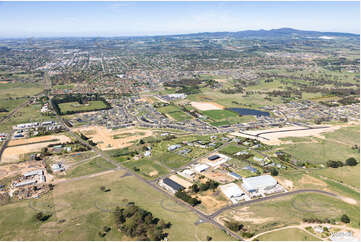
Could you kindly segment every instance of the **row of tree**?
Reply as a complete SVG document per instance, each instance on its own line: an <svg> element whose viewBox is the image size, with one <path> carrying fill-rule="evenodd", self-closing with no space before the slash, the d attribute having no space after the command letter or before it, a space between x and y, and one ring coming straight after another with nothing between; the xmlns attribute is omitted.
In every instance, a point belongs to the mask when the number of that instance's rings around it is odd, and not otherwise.
<svg viewBox="0 0 361 242"><path fill-rule="evenodd" d="M179 191L175 193L175 196L179 198L193 206L195 206L201 203L201 201L195 198L193 198L190 196L185 192L181 190L179 190Z"/></svg>
<svg viewBox="0 0 361 242"><path fill-rule="evenodd" d="M331 160L327 161L326 165L328 166L326 167L336 168L346 166L356 166L358 163L356 159L352 157L350 158L348 158L345 162L344 164L342 161L335 161Z"/></svg>

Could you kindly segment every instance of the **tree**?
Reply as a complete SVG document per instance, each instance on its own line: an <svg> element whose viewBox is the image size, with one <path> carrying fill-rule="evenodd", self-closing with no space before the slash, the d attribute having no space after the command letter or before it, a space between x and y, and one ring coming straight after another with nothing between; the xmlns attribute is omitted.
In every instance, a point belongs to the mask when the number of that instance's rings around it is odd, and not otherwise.
<svg viewBox="0 0 361 242"><path fill-rule="evenodd" d="M196 193L199 192L199 188L197 184L194 184L191 186L192 192Z"/></svg>
<svg viewBox="0 0 361 242"><path fill-rule="evenodd" d="M207 241L211 241L212 239L212 237L208 235L207 235L206 239Z"/></svg>
<svg viewBox="0 0 361 242"><path fill-rule="evenodd" d="M231 230L237 232L243 228L243 225L238 222L234 221L225 221L225 225Z"/></svg>
<svg viewBox="0 0 361 242"><path fill-rule="evenodd" d="M102 186L101 185L100 190L104 192L106 188L105 186Z"/></svg>
<svg viewBox="0 0 361 242"><path fill-rule="evenodd" d="M273 168L271 170L271 175L273 176L277 176L279 173L277 169Z"/></svg>
<svg viewBox="0 0 361 242"><path fill-rule="evenodd" d="M344 223L350 223L350 218L345 214L341 216L341 221Z"/></svg>
<svg viewBox="0 0 361 242"><path fill-rule="evenodd" d="M346 161L346 165L351 166L356 166L358 163L356 159L352 157L350 159L349 157Z"/></svg>

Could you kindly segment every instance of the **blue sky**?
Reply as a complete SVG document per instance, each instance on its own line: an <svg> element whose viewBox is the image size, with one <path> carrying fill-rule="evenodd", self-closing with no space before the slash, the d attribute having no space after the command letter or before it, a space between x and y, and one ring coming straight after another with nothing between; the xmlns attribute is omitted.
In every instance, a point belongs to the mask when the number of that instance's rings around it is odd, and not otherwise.
<svg viewBox="0 0 361 242"><path fill-rule="evenodd" d="M254 29L269 29L287 27L305 30L360 33L360 2L355 2L0 2L0 38L13 37L84 36L114 36L147 35L226 31L236 31Z"/></svg>

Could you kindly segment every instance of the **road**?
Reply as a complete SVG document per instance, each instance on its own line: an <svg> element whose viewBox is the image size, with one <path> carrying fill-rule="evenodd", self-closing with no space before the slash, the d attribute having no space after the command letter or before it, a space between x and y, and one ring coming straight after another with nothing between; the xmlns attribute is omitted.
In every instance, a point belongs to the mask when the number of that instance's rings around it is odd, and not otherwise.
<svg viewBox="0 0 361 242"><path fill-rule="evenodd" d="M7 147L8 144L12 138L13 135L15 131L13 129L9 134L7 138L3 144L0 149L0 163L2 159L2 155L4 151Z"/></svg>
<svg viewBox="0 0 361 242"><path fill-rule="evenodd" d="M297 190L289 192L281 193L257 199L246 201L231 205L225 207L220 209L214 213L209 216L209 217L214 218L225 211L231 209L239 207L256 203L273 199L302 193L318 193L330 196L337 197L339 197L337 195L332 193L321 190L313 189L299 189L301 190Z"/></svg>
<svg viewBox="0 0 361 242"><path fill-rule="evenodd" d="M114 161L105 153L96 147L92 146L87 142L80 138L78 134L73 133L69 127L67 126L62 117L60 117L56 112L56 116L59 122L63 125L70 135L76 139L85 146L89 148L94 151L104 159L112 164L117 167L114 169L123 169L137 178L137 179L150 186L154 189L164 194L170 199L183 206L188 208L195 213L204 221L206 221L214 225L220 229L225 231L231 236L239 240L244 240L239 235L233 232L229 229L216 221L212 218L191 206L191 205L179 199L165 191L159 187L153 182L145 179L138 174L132 170L126 167L122 166L118 163ZM49 102L54 111L54 109L50 98Z"/></svg>

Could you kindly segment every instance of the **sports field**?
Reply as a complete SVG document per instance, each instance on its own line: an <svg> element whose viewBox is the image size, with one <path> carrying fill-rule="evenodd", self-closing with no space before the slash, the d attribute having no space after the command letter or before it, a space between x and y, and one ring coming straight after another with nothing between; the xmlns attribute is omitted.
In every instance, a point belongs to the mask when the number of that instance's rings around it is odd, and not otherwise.
<svg viewBox="0 0 361 242"><path fill-rule="evenodd" d="M252 116L241 116L235 112L227 110L208 110L206 111L202 111L201 113L209 118L208 122L212 125L217 126L230 125L236 123L241 123L248 122L256 119Z"/></svg>
<svg viewBox="0 0 361 242"><path fill-rule="evenodd" d="M182 121L191 119L192 117L181 110L178 106L172 104L167 106L158 108L158 111L168 116L169 114L170 118L171 118L177 121L183 122Z"/></svg>
<svg viewBox="0 0 361 242"><path fill-rule="evenodd" d="M5 240L108 240L131 240L116 229L112 214L110 213L117 205L122 206L131 201L151 212L154 216L171 222L172 226L167 231L169 240L206 240L207 234L215 240L232 240L224 232L209 224L193 225L199 218L187 209L178 205L161 193L140 182L135 177L129 176L124 177L124 171L116 171L105 175L57 184L54 191L47 196L34 200L29 200L17 202L0 207L0 239ZM48 221L40 223L33 218L37 211L51 212L52 216ZM103 238L99 237L98 232L102 230L105 225L111 227L111 231ZM100 191L101 186L108 188L109 192Z"/></svg>
<svg viewBox="0 0 361 242"><path fill-rule="evenodd" d="M65 113L69 112L73 112L71 111L78 112L83 112L97 110L105 109L106 108L106 104L102 101L88 101L88 103L84 104L80 104L77 102L73 102L61 103L57 105L59 106L61 113L67 114Z"/></svg>

